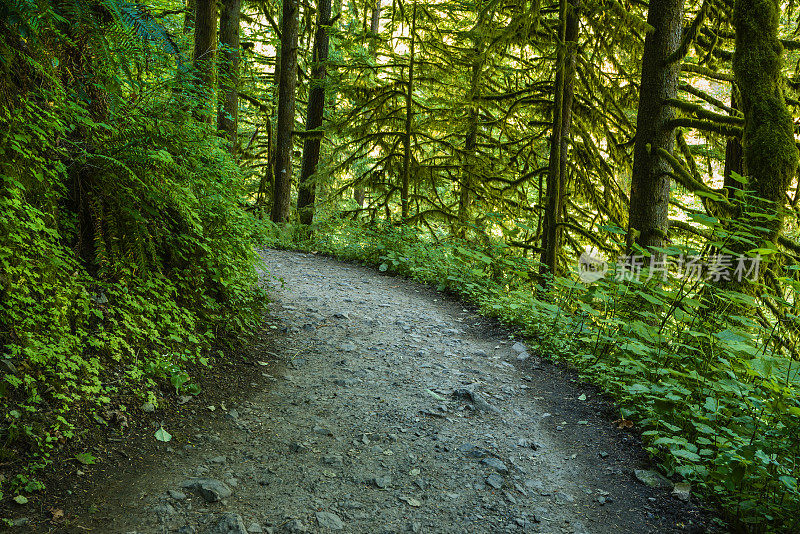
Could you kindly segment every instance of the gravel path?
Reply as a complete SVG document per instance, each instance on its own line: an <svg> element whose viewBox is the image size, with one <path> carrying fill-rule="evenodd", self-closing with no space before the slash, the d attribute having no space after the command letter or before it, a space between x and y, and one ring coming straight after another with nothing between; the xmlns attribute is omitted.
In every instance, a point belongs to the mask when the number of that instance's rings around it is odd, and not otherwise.
<svg viewBox="0 0 800 534"><path fill-rule="evenodd" d="M175 444L168 458L113 495L111 502L123 503L115 510L102 509L105 525L99 532L242 534L246 532L453 533L535 532L550 533L655 533L698 531L696 508L674 496L670 482L654 476L651 487L638 480L633 471L648 468L632 434L614 427L608 403L565 371L538 358L501 329L443 295L412 282L384 276L368 268L311 255L271 250L264 252L264 282L274 288L273 321L279 334L272 357L286 361L284 373L263 374L265 386L247 399L230 406L215 406L212 422L197 427L190 445ZM643 481L652 473L638 472Z"/></svg>

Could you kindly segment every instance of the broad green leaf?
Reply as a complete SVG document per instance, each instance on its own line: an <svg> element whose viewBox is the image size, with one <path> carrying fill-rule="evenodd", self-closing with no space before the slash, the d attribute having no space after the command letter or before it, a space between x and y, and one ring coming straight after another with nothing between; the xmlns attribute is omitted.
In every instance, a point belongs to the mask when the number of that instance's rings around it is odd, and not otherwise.
<svg viewBox="0 0 800 534"><path fill-rule="evenodd" d="M168 442L172 439L172 435L167 432L163 427L161 427L156 431L155 436L155 438L159 441L164 442Z"/></svg>

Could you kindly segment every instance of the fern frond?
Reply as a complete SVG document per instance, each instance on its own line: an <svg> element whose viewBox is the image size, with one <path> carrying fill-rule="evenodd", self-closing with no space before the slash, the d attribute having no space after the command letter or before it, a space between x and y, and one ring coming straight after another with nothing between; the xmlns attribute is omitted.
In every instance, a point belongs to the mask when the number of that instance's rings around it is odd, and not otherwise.
<svg viewBox="0 0 800 534"><path fill-rule="evenodd" d="M146 42L157 42L164 51L177 57L179 62L181 62L181 53L179 48L171 36L163 25L155 19L146 7L138 3L132 2L119 2L116 0L106 0L110 4L119 4L120 20L127 26L134 30L138 37Z"/></svg>

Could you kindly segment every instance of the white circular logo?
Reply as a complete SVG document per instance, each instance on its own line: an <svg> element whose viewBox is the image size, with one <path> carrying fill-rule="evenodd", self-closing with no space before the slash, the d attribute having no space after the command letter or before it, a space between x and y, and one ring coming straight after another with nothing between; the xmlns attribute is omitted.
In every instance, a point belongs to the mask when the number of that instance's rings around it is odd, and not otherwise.
<svg viewBox="0 0 800 534"><path fill-rule="evenodd" d="M608 263L602 256L598 249L591 247L587 247L579 258L579 277L582 282L591 283L601 279L605 276L608 271Z"/></svg>

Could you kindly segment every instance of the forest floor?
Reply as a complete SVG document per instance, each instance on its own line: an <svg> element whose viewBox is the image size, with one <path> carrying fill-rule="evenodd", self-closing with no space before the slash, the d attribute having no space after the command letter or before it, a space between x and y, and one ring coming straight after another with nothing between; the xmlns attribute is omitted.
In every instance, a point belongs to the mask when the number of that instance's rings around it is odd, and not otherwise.
<svg viewBox="0 0 800 534"><path fill-rule="evenodd" d="M69 466L49 504L40 502L39 510L53 515L45 522L31 514L15 532L237 534L267 532L421 533L637 533L708 532L711 518L696 502L675 496L672 482L654 474L634 429L617 429L614 405L570 371L515 343L509 331L466 308L457 300L417 283L385 276L369 268L315 255L265 250L263 282L271 287L273 302L261 341L251 349L251 362L222 369L216 392L208 388L181 407L182 415L146 414L174 434L169 444L155 441L152 428L93 449L101 462L94 466Z"/></svg>

